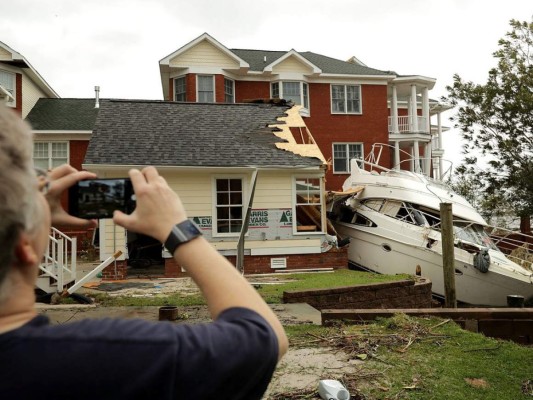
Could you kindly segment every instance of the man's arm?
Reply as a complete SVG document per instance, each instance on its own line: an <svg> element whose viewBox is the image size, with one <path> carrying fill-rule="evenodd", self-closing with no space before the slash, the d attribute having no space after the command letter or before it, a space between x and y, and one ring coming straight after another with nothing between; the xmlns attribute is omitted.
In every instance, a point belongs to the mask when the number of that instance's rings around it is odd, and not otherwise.
<svg viewBox="0 0 533 400"><path fill-rule="evenodd" d="M252 286L240 275L232 264L215 249L201 236L178 247L173 256L176 262L185 268L191 277L199 287L206 299L212 318L216 319L221 312L232 307L243 307L253 310L262 316L270 325L277 336L279 347L279 354L278 359L284 355L288 347L288 340L281 324L271 309L263 300ZM169 235L173 226L187 219L184 208L178 196L168 185L164 178L160 176L155 167L148 167L140 171L131 169L130 174L137 200L137 205L135 210L130 216L116 210L114 217L114 222L129 230L149 235L164 243Z"/></svg>

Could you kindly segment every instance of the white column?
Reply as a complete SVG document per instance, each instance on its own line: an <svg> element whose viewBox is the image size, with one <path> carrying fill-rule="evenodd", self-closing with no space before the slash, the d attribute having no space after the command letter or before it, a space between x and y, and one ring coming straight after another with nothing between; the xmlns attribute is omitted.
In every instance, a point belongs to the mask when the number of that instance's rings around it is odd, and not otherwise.
<svg viewBox="0 0 533 400"><path fill-rule="evenodd" d="M400 154L400 142L398 141L395 142L394 153L394 169L396 170L400 170L401 168L400 161L401 163Z"/></svg>
<svg viewBox="0 0 533 400"><path fill-rule="evenodd" d="M430 122L429 101L428 87L423 87L422 92L422 117L423 115L425 122L425 126L423 127L419 127L424 130L424 132L430 133Z"/></svg>
<svg viewBox="0 0 533 400"><path fill-rule="evenodd" d="M432 144L430 140L425 146L424 151L424 172L427 176L431 176L431 163L432 159L431 155L432 151Z"/></svg>
<svg viewBox="0 0 533 400"><path fill-rule="evenodd" d="M416 139L413 144L414 156L414 167L413 172L418 173L420 172L420 160L419 147L419 143Z"/></svg>
<svg viewBox="0 0 533 400"><path fill-rule="evenodd" d="M437 114L437 134L438 146L439 150L443 150L442 139L442 131L441 118L441 114L439 111ZM444 174L443 159L442 157L439 157L439 179L443 179L444 178Z"/></svg>
<svg viewBox="0 0 533 400"><path fill-rule="evenodd" d="M392 92L391 113L391 117L392 121L391 128L393 134L399 133L398 124L398 116L397 95L397 89L395 85L393 83L392 88Z"/></svg>
<svg viewBox="0 0 533 400"><path fill-rule="evenodd" d="M416 85L411 85L411 96L410 101L411 107L410 112L411 128L411 132L418 132L417 106L416 91Z"/></svg>

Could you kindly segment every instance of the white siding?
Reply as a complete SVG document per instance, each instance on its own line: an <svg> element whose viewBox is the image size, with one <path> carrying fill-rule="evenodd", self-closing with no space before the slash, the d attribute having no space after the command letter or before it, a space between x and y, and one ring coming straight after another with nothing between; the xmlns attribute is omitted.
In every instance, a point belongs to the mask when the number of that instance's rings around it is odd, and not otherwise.
<svg viewBox="0 0 533 400"><path fill-rule="evenodd" d="M22 71L22 118L25 118L30 111L38 100L40 98L49 97Z"/></svg>
<svg viewBox="0 0 533 400"><path fill-rule="evenodd" d="M259 172L253 206L254 209L285 208L292 208L292 172L280 171Z"/></svg>
<svg viewBox="0 0 533 400"><path fill-rule="evenodd" d="M235 173L225 173L221 170L217 172L171 171L160 169L160 173L164 176L171 188L178 193L189 217L211 217L213 210L213 176L233 176ZM274 240L258 240L260 230L250 230L245 241L245 249L250 250L251 254L264 254L269 255L319 253L323 235L303 239L301 236L293 237L291 228L280 228L274 220L267 229L272 237L281 236ZM270 210L271 215L279 215L280 210L291 210L293 206L292 195L293 175L308 175L304 172L299 174L295 171L280 171L259 171L253 205L254 210ZM117 250L125 250L125 233L123 229L113 224L112 220L103 220L101 224L100 242L102 260L111 255ZM212 243L219 251L236 251L238 237L213 238ZM116 170L111 173L98 173L102 177L123 177L127 175L126 170L122 172ZM248 199L251 173L239 173L245 180L245 195ZM212 237L209 228L205 233L207 238Z"/></svg>
<svg viewBox="0 0 533 400"><path fill-rule="evenodd" d="M273 67L273 73L288 72L294 72L305 73L312 72L312 70L309 66L304 64L298 60L294 57L289 57Z"/></svg>
<svg viewBox="0 0 533 400"><path fill-rule="evenodd" d="M226 68L238 68L239 64L226 54L207 41L204 41L170 60L169 65L172 67L184 67L184 68L192 66L215 66L221 69Z"/></svg>
<svg viewBox="0 0 533 400"><path fill-rule="evenodd" d="M125 259L126 251L126 243L125 230L121 227L113 223L112 219L106 219L102 220L99 220L100 238L100 260L103 261L120 249L123 253L119 260Z"/></svg>

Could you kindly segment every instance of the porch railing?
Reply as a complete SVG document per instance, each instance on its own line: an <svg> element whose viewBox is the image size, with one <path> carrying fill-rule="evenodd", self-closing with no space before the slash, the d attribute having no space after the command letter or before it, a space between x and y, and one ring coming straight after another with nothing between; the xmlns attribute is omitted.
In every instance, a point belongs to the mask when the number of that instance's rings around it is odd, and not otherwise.
<svg viewBox="0 0 533 400"><path fill-rule="evenodd" d="M396 132L393 131L393 117L388 117L388 127L389 133L402 133L427 132L426 122L426 118L422 116L397 116L398 131ZM416 118L417 125L416 130L414 126L415 119Z"/></svg>
<svg viewBox="0 0 533 400"><path fill-rule="evenodd" d="M39 268L41 272L41 276L47 276L56 280L57 284L57 291L62 292L65 286L76 279L77 257L77 237L69 237L55 228L52 228L45 254Z"/></svg>

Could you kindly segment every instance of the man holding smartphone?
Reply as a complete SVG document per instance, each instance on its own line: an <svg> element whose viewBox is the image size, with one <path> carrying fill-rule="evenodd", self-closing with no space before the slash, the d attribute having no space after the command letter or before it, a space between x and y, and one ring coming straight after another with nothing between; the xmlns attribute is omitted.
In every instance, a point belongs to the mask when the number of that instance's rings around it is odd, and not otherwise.
<svg viewBox="0 0 533 400"><path fill-rule="evenodd" d="M95 221L78 219L67 214L60 205L60 195L80 179L95 178L93 174L64 165L51 171L46 179L38 180L31 164L32 138L29 128L11 111L0 105L0 398L32 399L36 398L77 399L260 399L270 380L277 362L287 350L288 342L283 328L274 313L236 269L200 235L187 233L187 216L179 197L153 167L129 171L137 202L136 209L129 215L116 211L113 218L115 223L129 230L151 236L171 247L175 261L184 267L205 296L213 321L208 324L191 325L166 323L155 323L139 320L85 320L65 325L49 325L48 319L36 312L34 290L38 267L45 250L51 224L90 227Z"/></svg>

